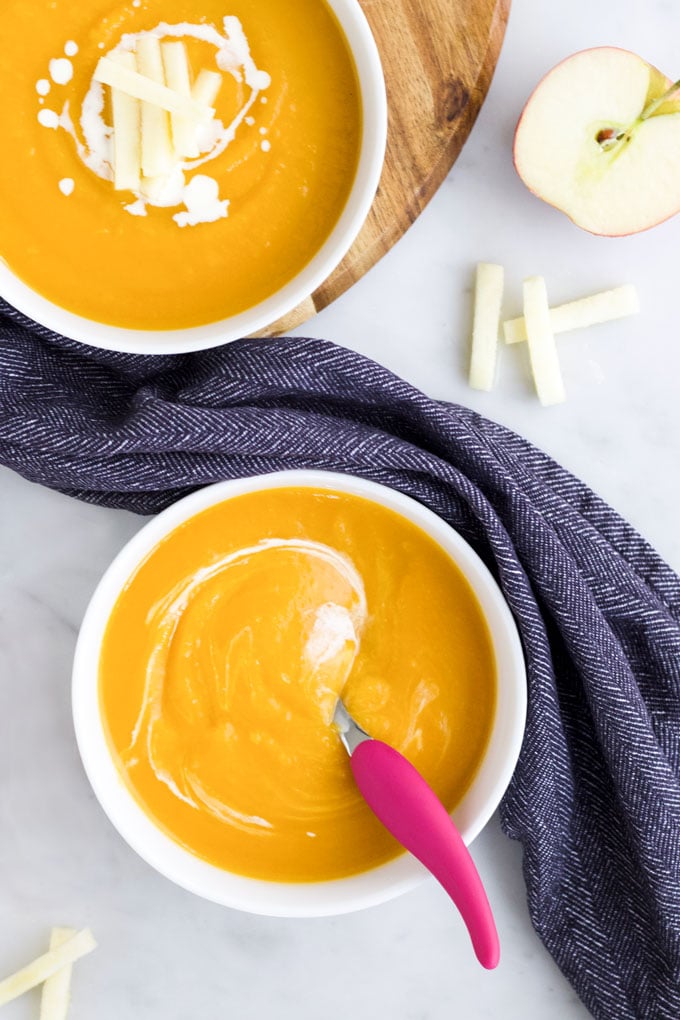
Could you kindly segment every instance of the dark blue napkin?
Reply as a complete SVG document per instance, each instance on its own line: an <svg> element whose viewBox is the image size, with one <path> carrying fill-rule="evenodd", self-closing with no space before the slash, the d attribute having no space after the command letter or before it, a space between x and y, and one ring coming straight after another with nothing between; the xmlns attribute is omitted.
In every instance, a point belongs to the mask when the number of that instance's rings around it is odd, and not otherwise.
<svg viewBox="0 0 680 1020"><path fill-rule="evenodd" d="M166 359L99 353L35 327L5 306L0 321L0 461L28 478L91 502L146 513L156 512L195 487L228 478L288 468L315 467L362 475L410 494L447 520L475 547L497 577L521 630L529 676L528 726L517 770L500 809L504 831L523 845L529 909L537 933L595 1018L606 1020L678 1020L680 1016L680 580L637 533L589 489L524 440L465 408L432 400L367 358L320 340L245 340L210 352Z"/></svg>

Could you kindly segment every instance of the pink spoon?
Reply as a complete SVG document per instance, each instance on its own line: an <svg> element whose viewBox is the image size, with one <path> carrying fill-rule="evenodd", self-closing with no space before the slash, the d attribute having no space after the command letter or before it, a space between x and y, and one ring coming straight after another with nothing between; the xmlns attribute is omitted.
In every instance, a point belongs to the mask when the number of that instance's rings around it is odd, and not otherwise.
<svg viewBox="0 0 680 1020"><path fill-rule="evenodd" d="M342 702L338 700L333 721L350 756L350 766L358 788L371 810L392 835L423 864L440 883L456 905L468 930L477 959L487 969L494 969L499 962L500 950L497 931L487 896L474 863L458 831L445 808L425 780L407 759L391 746L370 737L348 714Z"/></svg>

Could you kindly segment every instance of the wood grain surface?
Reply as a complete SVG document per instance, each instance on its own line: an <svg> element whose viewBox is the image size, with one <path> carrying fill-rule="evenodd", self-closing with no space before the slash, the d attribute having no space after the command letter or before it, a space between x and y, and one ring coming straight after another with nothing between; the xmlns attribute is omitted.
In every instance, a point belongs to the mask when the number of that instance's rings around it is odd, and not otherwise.
<svg viewBox="0 0 680 1020"><path fill-rule="evenodd" d="M450 170L470 132L488 90L502 44L510 8L510 0L360 0L380 50L387 87L389 121L386 160L376 198L366 222L352 248L330 277L304 302L259 335L279 335L303 323L344 293L393 246L420 214Z"/></svg>

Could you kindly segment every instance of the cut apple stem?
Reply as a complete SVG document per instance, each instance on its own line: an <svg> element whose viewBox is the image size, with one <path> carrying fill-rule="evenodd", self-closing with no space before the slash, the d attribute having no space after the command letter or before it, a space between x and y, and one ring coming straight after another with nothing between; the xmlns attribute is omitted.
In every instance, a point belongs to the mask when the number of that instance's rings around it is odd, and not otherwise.
<svg viewBox="0 0 680 1020"><path fill-rule="evenodd" d="M601 128L596 135L596 140L604 151L610 151L623 141L629 141L636 127L655 114L657 110L680 90L680 79L670 86L668 90L646 106L636 120L626 129L621 131L612 127Z"/></svg>
<svg viewBox="0 0 680 1020"><path fill-rule="evenodd" d="M642 112L639 118L639 121L644 121L654 114L659 107L673 96L680 88L680 80L678 80L662 95L648 105Z"/></svg>

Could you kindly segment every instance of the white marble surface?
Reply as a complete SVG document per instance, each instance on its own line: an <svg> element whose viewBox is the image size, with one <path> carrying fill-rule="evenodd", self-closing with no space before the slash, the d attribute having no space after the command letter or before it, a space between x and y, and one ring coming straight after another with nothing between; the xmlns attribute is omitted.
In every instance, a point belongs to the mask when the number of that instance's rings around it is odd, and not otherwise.
<svg viewBox="0 0 680 1020"><path fill-rule="evenodd" d="M79 764L70 721L69 674L76 632L90 593L108 561L142 522L128 514L85 506L0 472L0 976L42 950L50 924L92 925L101 949L77 967L71 1020L95 1016L100 1020L318 1019L477 1020L490 1017L574 1020L587 1015L531 930L525 905L520 852L491 824L472 848L496 911L503 947L502 965L491 975L475 965L458 917L435 884L362 914L306 922L252 918L199 901L154 873L123 844L96 804ZM345 297L299 333L326 337L373 356L435 396L468 404L526 435L586 480L640 529L677 570L680 566L680 538L676 527L680 430L677 264L680 218L631 239L605 240L588 236L527 193L513 172L510 152L513 127L524 100L542 73L571 51L599 44L626 45L677 76L678 8L669 0L564 4L515 0L506 41L491 93L463 155L430 207L393 252ZM638 318L566 337L559 344L570 399L564 406L543 410L531 393L524 352L505 350L496 392L481 395L468 389L464 377L473 267L477 260L501 260L508 269L507 313L518 313L522 277L543 273L555 302L631 280L638 285L644 310ZM39 1014L35 994L5 1007L5 1020L26 1020Z"/></svg>

